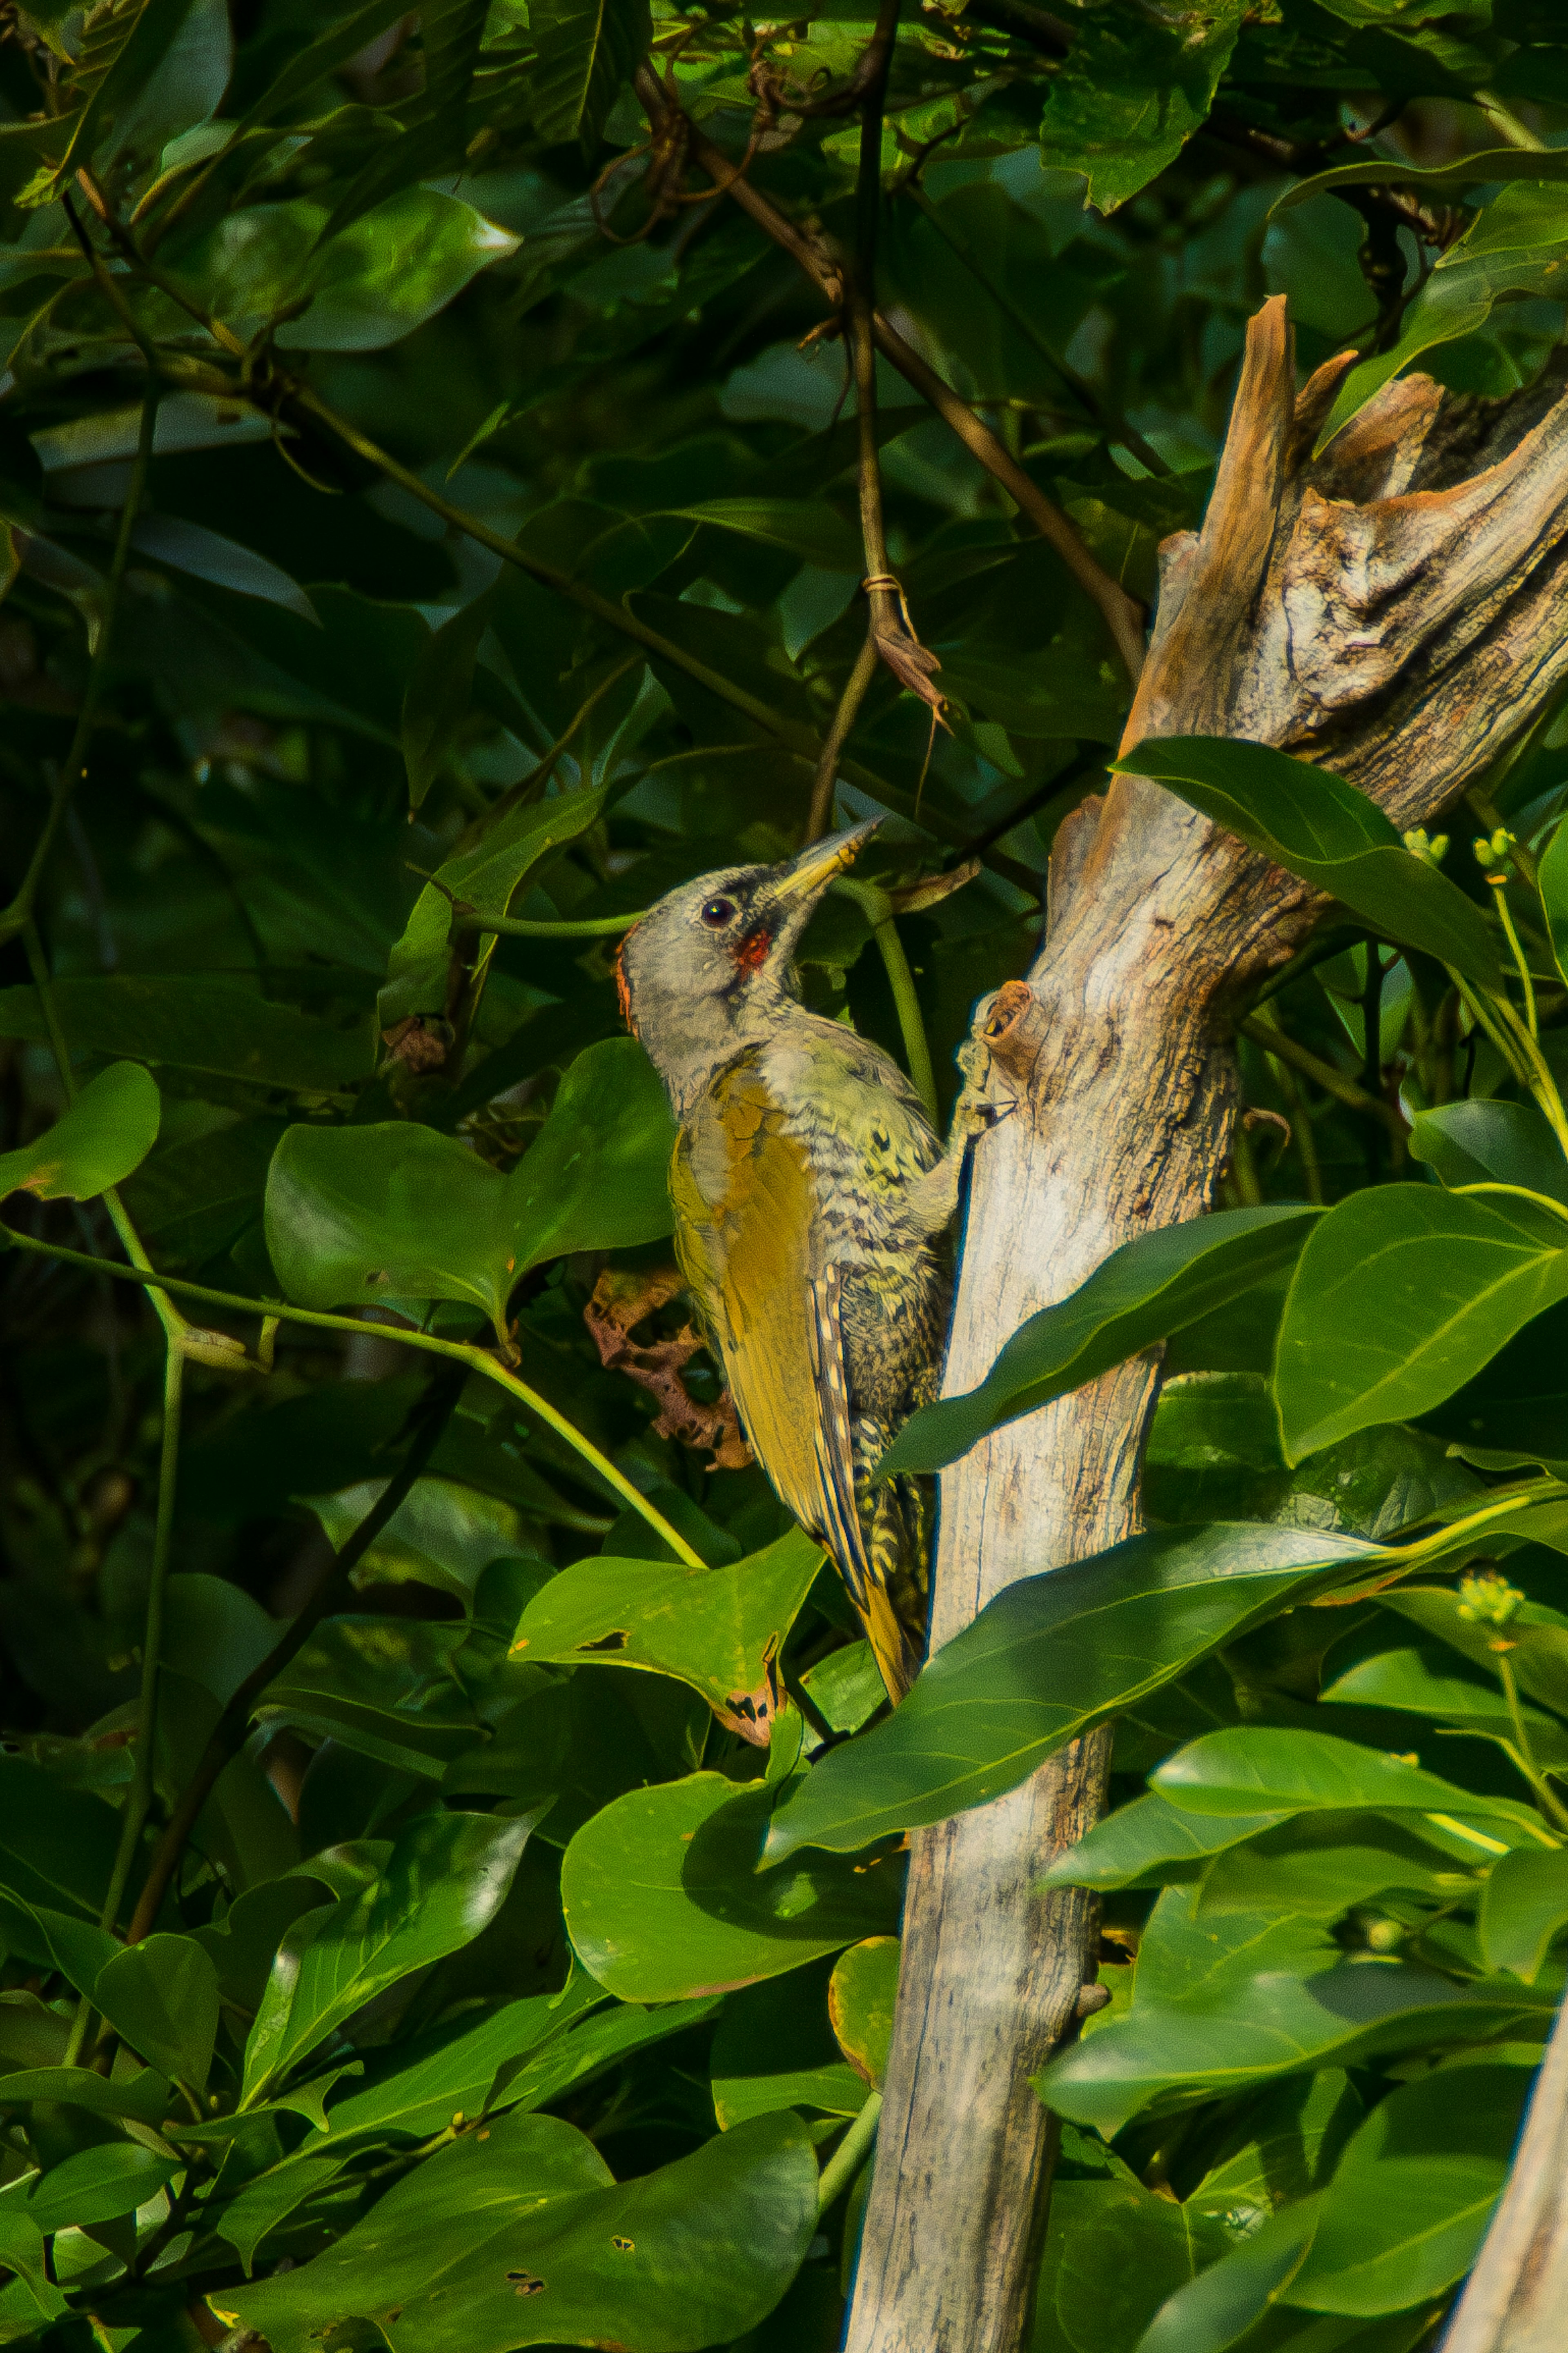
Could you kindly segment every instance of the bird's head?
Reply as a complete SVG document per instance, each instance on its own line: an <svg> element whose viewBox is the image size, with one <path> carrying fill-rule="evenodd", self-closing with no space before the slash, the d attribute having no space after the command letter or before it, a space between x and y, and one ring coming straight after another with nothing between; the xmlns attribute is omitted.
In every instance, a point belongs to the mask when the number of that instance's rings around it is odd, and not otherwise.
<svg viewBox="0 0 1568 2353"><path fill-rule="evenodd" d="M624 937L616 965L621 1005L628 1028L645 1045L677 1101L751 1036L763 1034L774 1008L796 993L795 953L806 924L832 880L846 869L877 828L873 819L816 841L786 863L726 868L688 882L656 903Z"/></svg>

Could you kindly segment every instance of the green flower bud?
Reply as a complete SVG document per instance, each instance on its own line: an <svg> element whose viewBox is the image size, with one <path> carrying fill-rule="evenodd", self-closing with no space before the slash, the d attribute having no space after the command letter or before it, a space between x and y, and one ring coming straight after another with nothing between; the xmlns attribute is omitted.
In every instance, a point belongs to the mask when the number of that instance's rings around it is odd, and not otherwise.
<svg viewBox="0 0 1568 2353"><path fill-rule="evenodd" d="M1490 1624L1500 1628L1510 1623L1527 1597L1494 1570L1464 1577L1460 1583L1458 1616L1467 1622Z"/></svg>

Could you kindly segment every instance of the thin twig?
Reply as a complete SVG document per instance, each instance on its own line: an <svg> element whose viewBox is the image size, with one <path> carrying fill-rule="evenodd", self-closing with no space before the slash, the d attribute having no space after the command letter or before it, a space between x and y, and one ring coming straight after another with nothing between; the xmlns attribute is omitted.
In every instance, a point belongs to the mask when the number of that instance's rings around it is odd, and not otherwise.
<svg viewBox="0 0 1568 2353"><path fill-rule="evenodd" d="M1344 1076L1337 1068L1311 1052L1282 1030L1273 1029L1248 1015L1237 1023L1237 1031L1311 1080L1345 1106L1377 1119L1401 1142L1408 1132L1399 1112Z"/></svg>
<svg viewBox="0 0 1568 2353"><path fill-rule="evenodd" d="M841 753L877 670L879 659L873 624L868 622L866 635L837 705L816 773L805 835L806 841L817 840L831 829L835 792Z"/></svg>
<svg viewBox="0 0 1568 2353"><path fill-rule="evenodd" d="M177 1872L187 1840L225 1769L244 1745L254 1707L347 1590L352 1572L398 1510L426 1467L451 1417L466 1377L460 1367L438 1373L424 1402L404 1461L337 1554L320 1572L300 1609L270 1651L237 1688L226 1704L157 1843L127 1932L127 1944L137 1944L151 1932Z"/></svg>
<svg viewBox="0 0 1568 2353"><path fill-rule="evenodd" d="M1056 550L1103 616L1131 680L1137 680L1143 658L1144 615L1142 608L1094 556L1069 519L1042 492L979 417L878 312L872 321L876 347L930 404ZM730 183L725 192L801 267L836 310L843 304L842 275L834 260L806 237L744 177ZM693 125L689 137L691 159L717 183L728 172L728 158ZM634 78L637 96L653 121L662 112L666 99L655 77L645 68Z"/></svg>

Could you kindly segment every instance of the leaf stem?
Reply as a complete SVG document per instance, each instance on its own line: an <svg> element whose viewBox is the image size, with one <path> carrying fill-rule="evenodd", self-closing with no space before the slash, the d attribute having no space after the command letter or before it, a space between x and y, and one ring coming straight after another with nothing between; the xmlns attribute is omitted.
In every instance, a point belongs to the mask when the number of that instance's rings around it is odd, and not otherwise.
<svg viewBox="0 0 1568 2353"><path fill-rule="evenodd" d="M1238 1032L1308 1077L1347 1107L1380 1120L1401 1137L1405 1134L1405 1123L1396 1111L1384 1100L1372 1096L1332 1065L1303 1047L1281 1029L1268 1028L1252 1015L1245 1016L1236 1024Z"/></svg>
<svg viewBox="0 0 1568 2353"><path fill-rule="evenodd" d="M873 2089L820 2173L818 2193L818 2219L825 2218L838 2197L850 2186L875 2144L882 2105L882 2094Z"/></svg>
<svg viewBox="0 0 1568 2353"><path fill-rule="evenodd" d="M374 1328L379 1337L463 1364L507 1390L575 1451L626 1504L635 1510L687 1566L701 1570L707 1564L612 1461L549 1402L481 1345L444 1340L434 1335L379 1323ZM236 1294L162 1274L150 1268L125 1266L0 1225L0 1250L7 1246L76 1266L92 1273L137 1283L155 1293L162 1291L245 1316L345 1333L363 1338L367 1327L361 1318L298 1307L287 1303Z"/></svg>
<svg viewBox="0 0 1568 2353"><path fill-rule="evenodd" d="M1542 1807L1558 1831L1568 1831L1568 1811L1536 1763L1524 1718L1518 1684L1510 1659L1505 1654L1498 1653L1496 1669L1502 1684L1518 1752L1516 1761Z"/></svg>
<svg viewBox="0 0 1568 2353"><path fill-rule="evenodd" d="M831 829L839 758L876 671L879 660L874 622L868 621L866 635L841 695L825 742L814 781L805 836L807 842L818 839Z"/></svg>

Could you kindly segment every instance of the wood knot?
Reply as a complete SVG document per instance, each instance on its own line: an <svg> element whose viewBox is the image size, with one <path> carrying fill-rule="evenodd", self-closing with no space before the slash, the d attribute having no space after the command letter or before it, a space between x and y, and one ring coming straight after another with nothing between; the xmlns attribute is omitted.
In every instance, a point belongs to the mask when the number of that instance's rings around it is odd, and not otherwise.
<svg viewBox="0 0 1568 2353"><path fill-rule="evenodd" d="M1005 1039L1035 1002L1033 993L1026 982L1009 978L995 993L981 1034L985 1043L994 1050L998 1044Z"/></svg>
<svg viewBox="0 0 1568 2353"><path fill-rule="evenodd" d="M1112 1997L1108 1988L1097 1983L1089 1983L1080 1987L1075 2003L1075 2015L1080 2020L1086 2019L1108 2006Z"/></svg>

